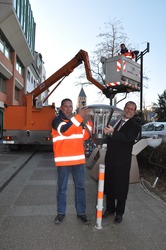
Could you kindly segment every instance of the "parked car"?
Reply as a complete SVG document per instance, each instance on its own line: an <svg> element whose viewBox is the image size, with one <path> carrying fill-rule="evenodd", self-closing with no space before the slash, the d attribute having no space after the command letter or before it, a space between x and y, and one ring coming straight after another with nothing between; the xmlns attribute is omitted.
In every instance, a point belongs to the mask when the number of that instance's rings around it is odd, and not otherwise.
<svg viewBox="0 0 166 250"><path fill-rule="evenodd" d="M151 122L144 124L142 127L142 136L143 138L150 137L154 137L159 136L157 137L162 137L162 141L165 142L166 142L166 122Z"/></svg>

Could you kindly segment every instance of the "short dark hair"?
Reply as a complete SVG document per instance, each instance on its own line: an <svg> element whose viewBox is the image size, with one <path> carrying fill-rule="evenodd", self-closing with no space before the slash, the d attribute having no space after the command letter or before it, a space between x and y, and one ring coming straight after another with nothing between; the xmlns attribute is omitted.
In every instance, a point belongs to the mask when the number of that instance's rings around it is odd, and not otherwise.
<svg viewBox="0 0 166 250"><path fill-rule="evenodd" d="M132 101L128 101L125 105L125 107L129 104L135 105L135 109L136 111L137 107L136 103Z"/></svg>
<svg viewBox="0 0 166 250"><path fill-rule="evenodd" d="M72 102L72 100L68 98L66 98L61 101L61 106L63 106L66 101L68 101Z"/></svg>

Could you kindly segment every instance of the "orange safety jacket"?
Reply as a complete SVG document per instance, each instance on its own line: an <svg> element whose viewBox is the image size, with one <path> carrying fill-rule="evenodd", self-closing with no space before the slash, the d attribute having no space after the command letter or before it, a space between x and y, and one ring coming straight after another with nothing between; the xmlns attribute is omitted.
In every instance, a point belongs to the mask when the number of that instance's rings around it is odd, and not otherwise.
<svg viewBox="0 0 166 250"><path fill-rule="evenodd" d="M85 140L89 139L90 135L87 129L82 125L80 124L83 122L83 118L78 114L77 114L70 119L71 120L67 120L67 118L63 119L59 116L59 122L56 129L52 127L53 147L54 157L54 161L56 166L68 166L81 164L85 164L85 157L84 140ZM91 132L92 130L92 124L89 122L87 122L86 125ZM70 122L71 123L68 128L64 131L63 126Z"/></svg>
<svg viewBox="0 0 166 250"><path fill-rule="evenodd" d="M134 59L135 57L135 56L132 52L132 51L124 53L122 55L131 59Z"/></svg>

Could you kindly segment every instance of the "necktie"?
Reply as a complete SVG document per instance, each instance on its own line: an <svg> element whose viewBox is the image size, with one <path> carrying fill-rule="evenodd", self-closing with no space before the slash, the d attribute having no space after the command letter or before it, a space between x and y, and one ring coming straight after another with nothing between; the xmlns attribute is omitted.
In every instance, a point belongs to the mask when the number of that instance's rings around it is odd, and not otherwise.
<svg viewBox="0 0 166 250"><path fill-rule="evenodd" d="M126 121L123 119L122 118L117 129L117 131L119 131Z"/></svg>

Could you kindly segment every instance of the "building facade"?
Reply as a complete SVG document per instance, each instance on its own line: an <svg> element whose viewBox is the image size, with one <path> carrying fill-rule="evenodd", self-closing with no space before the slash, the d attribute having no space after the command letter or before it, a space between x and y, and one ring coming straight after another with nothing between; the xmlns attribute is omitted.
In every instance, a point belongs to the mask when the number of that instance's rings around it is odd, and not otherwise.
<svg viewBox="0 0 166 250"><path fill-rule="evenodd" d="M36 24L35 24L32 12L31 7L28 0L14 0L16 1L10 0L2 1L0 0L0 87L0 99L1 103L6 102L10 105L23 105L23 99L22 97L25 91L26 79L26 68L32 63L34 59L35 37L35 30Z"/></svg>
<svg viewBox="0 0 166 250"><path fill-rule="evenodd" d="M33 14L29 0L0 0L0 131L1 129L0 138L1 138L3 123L3 111L4 105L24 105L25 101L24 95L29 92L30 92L42 82L46 79L46 74L42 57L40 53L35 52L35 38L36 24L34 20ZM49 90L48 90L40 96L39 99L43 100Z"/></svg>

